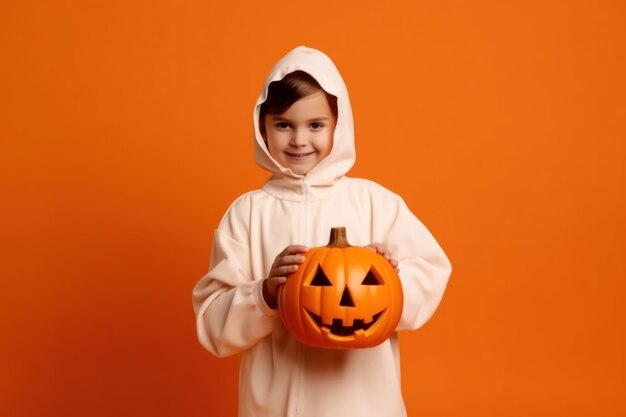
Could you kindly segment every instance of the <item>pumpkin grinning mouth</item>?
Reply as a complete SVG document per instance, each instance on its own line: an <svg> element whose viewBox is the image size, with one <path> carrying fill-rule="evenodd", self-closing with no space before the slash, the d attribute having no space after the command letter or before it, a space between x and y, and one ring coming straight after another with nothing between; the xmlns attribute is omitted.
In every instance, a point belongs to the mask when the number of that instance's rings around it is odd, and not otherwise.
<svg viewBox="0 0 626 417"><path fill-rule="evenodd" d="M330 326L323 324L321 317L305 309L305 310L320 329L325 328L329 329L330 333L339 336L352 336L356 331L361 330L366 331L375 323L385 310L383 310L373 316L372 320L368 323L364 323L364 320L360 319L355 319L352 326L344 326L341 319L335 318Z"/></svg>

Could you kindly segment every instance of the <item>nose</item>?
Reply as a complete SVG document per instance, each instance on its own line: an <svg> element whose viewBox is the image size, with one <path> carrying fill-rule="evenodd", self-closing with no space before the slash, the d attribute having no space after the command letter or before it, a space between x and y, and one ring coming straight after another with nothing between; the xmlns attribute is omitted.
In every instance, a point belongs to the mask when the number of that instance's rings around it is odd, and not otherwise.
<svg viewBox="0 0 626 417"><path fill-rule="evenodd" d="M296 147L301 147L305 145L306 145L306 141L305 132L304 132L299 129L294 129L293 132L290 142L290 145Z"/></svg>
<svg viewBox="0 0 626 417"><path fill-rule="evenodd" d="M345 287L340 301L340 306L347 307L353 307L355 306L347 287Z"/></svg>

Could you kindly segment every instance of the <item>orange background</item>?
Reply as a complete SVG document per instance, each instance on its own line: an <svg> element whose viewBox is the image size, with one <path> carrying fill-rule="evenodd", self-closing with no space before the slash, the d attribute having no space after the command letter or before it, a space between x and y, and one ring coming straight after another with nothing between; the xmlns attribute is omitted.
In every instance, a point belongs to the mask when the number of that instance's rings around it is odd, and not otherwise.
<svg viewBox="0 0 626 417"><path fill-rule="evenodd" d="M626 416L626 171L626 7L623 2L384 1L253 2L179 1L11 1L0 5L0 107L1 271L0 416L235 416L238 357L217 360L200 347L195 336L190 290L207 269L212 232L233 198L262 184L267 175L252 162L252 106L265 74L279 57L300 43L321 49L332 57L348 84L355 115L358 161L351 175L371 178L402 195L447 251L455 270L439 311L422 330L402 334L403 387L410 416Z"/></svg>

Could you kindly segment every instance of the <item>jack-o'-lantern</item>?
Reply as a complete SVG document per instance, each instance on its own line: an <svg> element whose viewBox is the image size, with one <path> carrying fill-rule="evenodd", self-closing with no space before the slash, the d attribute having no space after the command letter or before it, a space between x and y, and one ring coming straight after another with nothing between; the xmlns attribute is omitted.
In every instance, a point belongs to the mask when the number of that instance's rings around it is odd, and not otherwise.
<svg viewBox="0 0 626 417"><path fill-rule="evenodd" d="M281 289L278 298L280 314L285 327L301 342L311 346L327 348L362 348L376 346L388 338L394 331L400 319L403 305L403 295L400 281L395 270L383 256L367 248L350 246L347 241L345 228L332 228L329 245L324 247L312 248L305 254L306 260L287 280Z"/></svg>

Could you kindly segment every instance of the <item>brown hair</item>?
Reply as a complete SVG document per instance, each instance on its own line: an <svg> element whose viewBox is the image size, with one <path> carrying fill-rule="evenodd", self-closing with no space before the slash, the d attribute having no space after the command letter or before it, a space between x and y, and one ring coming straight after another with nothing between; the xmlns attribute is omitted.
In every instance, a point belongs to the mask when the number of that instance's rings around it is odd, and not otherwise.
<svg viewBox="0 0 626 417"><path fill-rule="evenodd" d="M271 82L268 87L268 92L266 100L261 104L259 119L261 131L264 132L264 117L268 114L281 114L288 110L297 100L310 95L318 91L324 92L330 108L334 116L337 117L338 111L336 97L326 92L314 78L306 72L298 70L288 74L280 81Z"/></svg>

